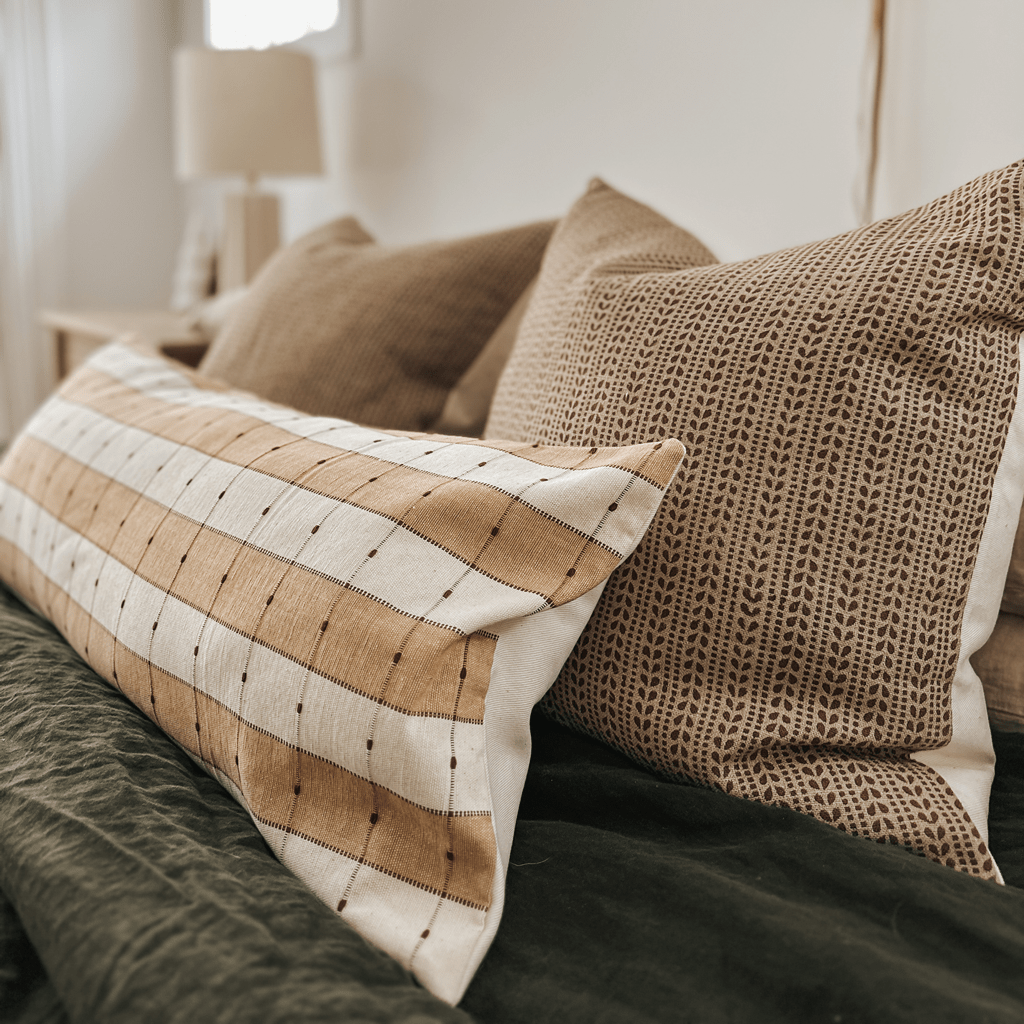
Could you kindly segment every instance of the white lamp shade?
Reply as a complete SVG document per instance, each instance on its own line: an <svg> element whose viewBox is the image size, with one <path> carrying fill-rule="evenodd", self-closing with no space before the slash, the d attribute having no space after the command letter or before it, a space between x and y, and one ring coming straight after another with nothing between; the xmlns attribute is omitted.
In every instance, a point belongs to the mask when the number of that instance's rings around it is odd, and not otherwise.
<svg viewBox="0 0 1024 1024"><path fill-rule="evenodd" d="M253 179L259 175L294 175L322 173L322 166L313 62L308 54L283 49L222 51L199 48L179 49L174 59L176 171L180 178L243 174Z"/></svg>

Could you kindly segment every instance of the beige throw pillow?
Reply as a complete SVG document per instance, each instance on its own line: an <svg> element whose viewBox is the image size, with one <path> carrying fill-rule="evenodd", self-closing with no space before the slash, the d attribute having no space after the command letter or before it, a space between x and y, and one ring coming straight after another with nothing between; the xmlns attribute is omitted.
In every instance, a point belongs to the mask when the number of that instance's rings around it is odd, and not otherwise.
<svg viewBox="0 0 1024 1024"><path fill-rule="evenodd" d="M906 846L942 863L988 878L998 875L984 839L993 759L982 687L967 659L985 643L995 621L1021 502L1024 473L1017 350L1024 314L1024 240L1020 164L1013 164L911 212L837 237L736 263L683 270L692 243L658 215L599 183L575 205L551 239L537 291L495 397L486 434L559 444L622 444L678 435L689 456L643 544L614 577L545 704L558 719L609 742L660 772L688 777L743 797L793 807L851 833Z"/></svg>
<svg viewBox="0 0 1024 1024"><path fill-rule="evenodd" d="M536 274L553 224L538 223L469 238L402 247L376 246L350 217L320 228L277 253L261 271L211 347L200 368L205 374L313 414L334 415L377 426L408 430L424 430L439 416L447 395Z"/></svg>
<svg viewBox="0 0 1024 1024"><path fill-rule="evenodd" d="M440 434L480 437L484 429L495 389L512 350L521 324L535 287L535 282L531 282L506 316L479 354L448 395L440 415L430 428Z"/></svg>

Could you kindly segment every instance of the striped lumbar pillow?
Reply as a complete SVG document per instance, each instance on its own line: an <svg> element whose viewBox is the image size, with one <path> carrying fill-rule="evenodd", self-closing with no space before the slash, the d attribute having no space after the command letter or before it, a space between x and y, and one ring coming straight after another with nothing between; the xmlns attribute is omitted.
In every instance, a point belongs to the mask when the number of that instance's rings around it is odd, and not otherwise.
<svg viewBox="0 0 1024 1024"><path fill-rule="evenodd" d="M632 551L647 527L683 455L679 442L583 449L391 434L332 419L304 415L213 384L140 350L115 342L92 357L32 419L0 465L0 578L51 619L86 660L192 754L247 807L275 853L364 936L399 959L433 992L454 1003L460 998L497 929L516 812L530 753L529 712L559 671L589 617L609 573Z"/></svg>

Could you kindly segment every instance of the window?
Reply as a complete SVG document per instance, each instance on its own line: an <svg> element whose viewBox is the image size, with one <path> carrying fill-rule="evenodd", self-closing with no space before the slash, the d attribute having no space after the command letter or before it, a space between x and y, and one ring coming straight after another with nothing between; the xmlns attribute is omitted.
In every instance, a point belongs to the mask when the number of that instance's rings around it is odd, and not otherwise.
<svg viewBox="0 0 1024 1024"><path fill-rule="evenodd" d="M333 27L339 17L339 0L207 0L207 35L210 46L217 49L260 49L295 41L312 32L321 32Z"/></svg>

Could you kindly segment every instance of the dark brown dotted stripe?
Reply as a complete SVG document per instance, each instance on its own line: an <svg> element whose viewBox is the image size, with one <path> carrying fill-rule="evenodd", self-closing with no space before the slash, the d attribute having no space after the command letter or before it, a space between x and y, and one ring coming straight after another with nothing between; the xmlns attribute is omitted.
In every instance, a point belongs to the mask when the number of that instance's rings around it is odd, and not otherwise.
<svg viewBox="0 0 1024 1024"><path fill-rule="evenodd" d="M441 887L434 887L366 858L351 857L341 848L292 829L287 833L297 835L313 844L344 857L357 865L365 865L382 874L421 890L440 897L449 902L482 912L488 911L490 903L475 902L452 893L442 893ZM268 826L277 827L273 822L265 820L250 810L254 819ZM337 909L340 913L349 901L345 899Z"/></svg>
<svg viewBox="0 0 1024 1024"><path fill-rule="evenodd" d="M593 616L543 706L566 724L604 739L648 766L757 800L795 807L839 828L896 842L973 873L991 874L991 857L947 786L923 764L911 771L944 835L930 838L902 781L903 759L910 750L940 747L950 736L949 688L973 566L1016 394L1024 251L1020 203L1021 163L911 213L835 239L734 264L646 276L621 257L633 251L642 264L655 250L682 261L694 249L691 236L605 186L579 201L550 245L531 308L493 404L488 431L507 437L562 443L626 444L668 435L681 438L690 453L643 542L611 578ZM866 787L850 782L851 754L827 755L865 745L890 759Z"/></svg>
<svg viewBox="0 0 1024 1024"><path fill-rule="evenodd" d="M174 594L173 598L238 636L291 662L308 669L308 662L248 631L239 630L232 623L212 614L208 610L185 596ZM408 717L452 719L451 715L445 713L411 710L383 699L379 699L333 674L316 669L315 674L352 693ZM482 725L484 719L476 717L455 716L453 720L461 724ZM489 631L477 631L476 635L496 644L498 635ZM37 567L33 565L41 580L49 587L63 594ZM134 573L136 577L163 593L168 592L139 573ZM0 553L6 548L13 548L11 543L0 537ZM108 632L101 624L90 616L96 628ZM10 564L10 556L5 554L0 563Z"/></svg>

